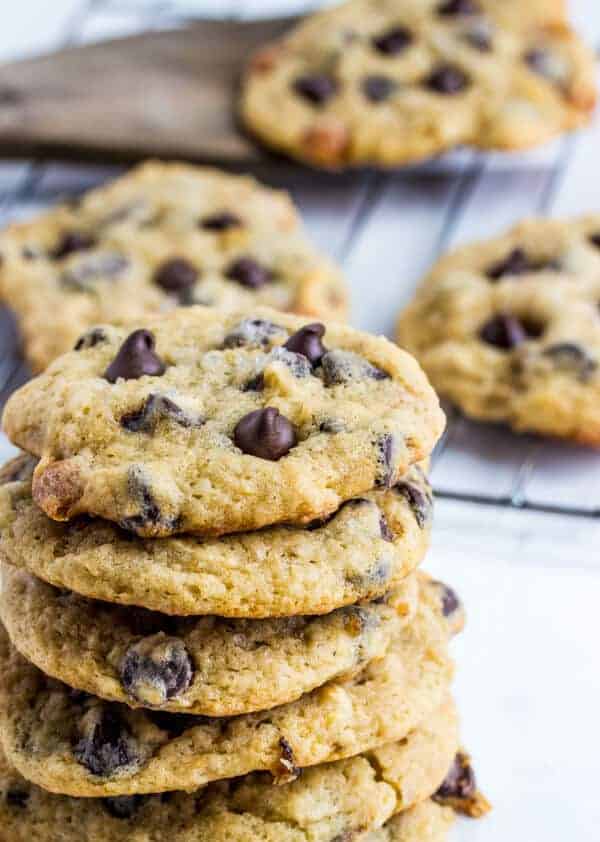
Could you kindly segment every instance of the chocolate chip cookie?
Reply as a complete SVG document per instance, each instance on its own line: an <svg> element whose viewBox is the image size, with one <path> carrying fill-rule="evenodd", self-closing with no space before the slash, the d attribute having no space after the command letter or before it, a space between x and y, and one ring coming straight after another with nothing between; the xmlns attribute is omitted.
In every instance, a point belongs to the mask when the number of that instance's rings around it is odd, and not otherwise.
<svg viewBox="0 0 600 842"><path fill-rule="evenodd" d="M293 783L274 787L268 774L255 774L236 781L214 784L194 792L98 799L68 797L49 793L25 780L0 757L0 815L4 842L31 842L35 840L60 840L64 842L128 842L150 838L159 842L304 842L329 842L333 839L351 839L361 842L442 842L453 820L453 811L426 799L390 818L399 809L398 776L380 775L374 754L309 769ZM397 746L398 770L408 746ZM417 770L412 766L401 780L408 782Z"/></svg>
<svg viewBox="0 0 600 842"><path fill-rule="evenodd" d="M245 74L240 104L241 116L251 133L264 143L312 165L334 168L365 164L393 166L421 160L464 143L483 148L512 150L535 146L589 121L596 98L594 57L567 24L563 3L540 0L525 3L517 0L352 0L310 17L278 41L265 46L252 59Z"/></svg>
<svg viewBox="0 0 600 842"><path fill-rule="evenodd" d="M150 161L109 185L92 191L77 201L54 209L31 222L14 224L0 235L0 296L16 313L24 335L25 352L35 370L43 370L52 359L72 348L79 336L94 324L138 318L194 303L238 309L259 304L322 318L345 319L348 293L337 269L310 246L290 198L247 177L233 176L217 170Z"/></svg>
<svg viewBox="0 0 600 842"><path fill-rule="evenodd" d="M212 718L132 708L113 702L107 702L73 689L45 675L16 652L3 629L0 656L0 736L9 762L31 781L51 791L78 796L118 796L194 788L211 781L235 777L254 771L269 771L278 779L288 780L305 767L353 756L401 740L423 723L431 726L433 714L445 702L453 670L447 651L447 625L440 608L437 612L422 600L414 622L404 628L383 657L350 678L339 678L291 703L264 712L229 718Z"/></svg>
<svg viewBox="0 0 600 842"><path fill-rule="evenodd" d="M0 596L0 616L15 647L46 674L106 700L122 702L126 705L218 717L264 710L287 703L333 679L360 671L370 661L382 657L416 610L418 584L414 575L408 578L403 586L375 602L344 608L323 616L268 620L225 620L217 617L173 618L138 608L122 608L61 591L10 565L1 565L2 589Z"/></svg>
<svg viewBox="0 0 600 842"><path fill-rule="evenodd" d="M569 221L534 219L525 221L497 239L466 246L442 258L419 289L414 300L399 320L398 342L416 355L439 392L451 400L466 414L481 420L506 422L516 430L562 437L596 447L600 445L600 215Z"/></svg>
<svg viewBox="0 0 600 842"><path fill-rule="evenodd" d="M37 460L22 455L0 470L0 556L12 564L60 588L105 601L143 607L171 615L217 614L221 616L254 618L319 614L381 596L399 585L424 557L428 545L432 507L431 489L421 468L415 464L404 478L389 490L376 490L346 503L332 516L300 528L278 526L255 532L202 540L188 536L151 540L137 539L110 522L80 517L66 524L49 520L32 501L31 476Z"/></svg>
<svg viewBox="0 0 600 842"><path fill-rule="evenodd" d="M305 524L335 511L345 501L375 488L392 488L413 463L428 457L445 423L436 395L415 360L386 340L334 323L326 325L265 309L241 315L196 307L174 311L138 326L97 328L82 338L76 349L55 361L47 371L14 394L6 406L3 422L10 440L42 458L33 475L34 502L51 518L61 521L85 513L117 521L121 528L148 538L187 532L216 535L286 522Z"/></svg>

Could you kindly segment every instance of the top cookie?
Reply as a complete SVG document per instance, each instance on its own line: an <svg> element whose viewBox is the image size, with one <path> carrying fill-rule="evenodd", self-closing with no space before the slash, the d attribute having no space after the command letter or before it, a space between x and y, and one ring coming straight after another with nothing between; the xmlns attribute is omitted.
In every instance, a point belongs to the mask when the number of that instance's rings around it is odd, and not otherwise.
<svg viewBox="0 0 600 842"><path fill-rule="evenodd" d="M55 361L46 372L14 394L5 408L4 425L12 441L42 458L34 473L33 492L37 504L54 520L67 520L82 512L104 517L141 536L154 537L186 532L217 535L285 521L303 523L333 511L345 500L375 487L392 487L413 462L427 457L443 429L443 416L434 392L414 359L385 340L337 324L307 326L305 320L265 309L242 315L198 307L178 310L145 323L138 329L102 326L83 337L76 350Z"/></svg>
<svg viewBox="0 0 600 842"><path fill-rule="evenodd" d="M464 247L443 258L432 271L399 321L398 341L417 356L439 392L453 401L467 414L479 419L508 422L515 430L526 430L568 438L593 446L600 445L600 322L597 311L600 298L600 214L566 222L542 219L527 220L499 238Z"/></svg>
<svg viewBox="0 0 600 842"><path fill-rule="evenodd" d="M360 164L392 166L421 160L461 144L512 150L536 145L588 121L596 96L594 58L567 25L562 2L542 0L381 0L352 0L310 18L280 40L263 48L253 58L246 73L240 107L245 124L261 141L311 164L331 168Z"/></svg>
<svg viewBox="0 0 600 842"><path fill-rule="evenodd" d="M330 262L316 253L307 240L292 202L285 193L270 189L247 177L233 176L217 170L151 161L109 185L88 193L79 203L58 207L31 222L13 225L0 235L0 297L16 311L25 337L25 351L34 369L41 370L57 356L71 349L80 334L91 325L153 315L178 305L196 303L233 309L260 304L323 318L342 319L346 316L347 294L339 273Z"/></svg>

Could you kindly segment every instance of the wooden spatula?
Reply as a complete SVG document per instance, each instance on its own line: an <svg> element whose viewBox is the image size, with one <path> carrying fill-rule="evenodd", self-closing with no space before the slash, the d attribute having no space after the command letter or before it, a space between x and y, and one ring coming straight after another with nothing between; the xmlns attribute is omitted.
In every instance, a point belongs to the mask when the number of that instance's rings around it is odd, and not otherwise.
<svg viewBox="0 0 600 842"><path fill-rule="evenodd" d="M0 155L50 157L64 159L133 160L155 155L231 165L250 165L266 161L267 155L242 134L236 122L234 106L237 83L245 60L256 47L280 34L292 23L288 20L243 23L210 21L192 24L183 29L155 32L74 48L0 67Z"/></svg>

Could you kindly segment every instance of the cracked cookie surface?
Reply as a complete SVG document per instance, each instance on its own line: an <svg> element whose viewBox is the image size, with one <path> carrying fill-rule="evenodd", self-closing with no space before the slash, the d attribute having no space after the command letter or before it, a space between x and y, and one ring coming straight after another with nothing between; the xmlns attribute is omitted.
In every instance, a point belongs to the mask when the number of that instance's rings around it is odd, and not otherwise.
<svg viewBox="0 0 600 842"><path fill-rule="evenodd" d="M596 98L594 57L568 25L562 2L508 0L352 0L310 17L278 41L265 46L251 60L245 74L240 103L241 116L249 130L264 143L312 165L334 168L365 164L392 166L418 161L465 143L482 148L514 150L534 146L589 121Z"/></svg>
<svg viewBox="0 0 600 842"><path fill-rule="evenodd" d="M25 572L2 564L2 591L0 595L0 616L14 646L41 671L71 686L110 701L122 702L131 707L142 707L209 716L229 716L272 708L294 700L333 679L359 672L368 662L383 657L395 637L416 612L418 584L415 575L408 578L403 586L375 602L344 608L327 615L273 620L226 620L216 617L171 618L134 607L124 608L80 597L71 592L58 590Z"/></svg>
<svg viewBox="0 0 600 842"><path fill-rule="evenodd" d="M216 614L222 616L251 618L321 614L356 602L373 599L400 585L423 558L428 544L434 498L422 468L415 466L390 490L373 491L344 505L334 516L306 528L272 527L256 532L202 540L186 536L149 540L135 538L107 520L79 518L66 524L49 520L31 500L31 476L37 460L23 455L0 469L0 556L15 566L28 571L55 586L105 601L143 607L171 615Z"/></svg>
<svg viewBox="0 0 600 842"><path fill-rule="evenodd" d="M15 224L0 234L0 296L15 311L25 338L25 353L35 370L43 370L54 358L71 349L80 335L94 324L138 318L195 303L236 309L259 304L320 318L345 319L348 293L337 269L310 246L293 204L285 193L267 188L251 178L186 165L151 162L136 168L110 185L91 191L76 203L56 208L33 221Z"/></svg>
<svg viewBox="0 0 600 842"><path fill-rule="evenodd" d="M0 687L0 736L8 759L26 778L50 791L92 797L140 794L178 789L189 790L209 782L258 771L269 771L279 780L287 780L303 768L352 756L401 740L424 723L428 726L434 713L446 699L453 669L447 650L449 626L440 606L436 609L422 599L414 622L404 628L384 657L349 679L337 679L292 703L261 713L214 719L130 708L86 695L48 677L21 657L10 645L6 633L2 632Z"/></svg>
<svg viewBox="0 0 600 842"><path fill-rule="evenodd" d="M386 340L337 324L308 324L303 319L265 309L239 315L196 307L176 311L134 328L105 327L89 341L55 361L48 370L17 391L6 405L3 422L10 440L42 459L34 471L33 494L36 503L54 520L67 520L84 513L113 520L129 531L149 538L187 532L217 535L285 522L306 523L335 511L342 502L377 487L392 488L412 464L429 456L445 422L435 393L415 360Z"/></svg>
<svg viewBox="0 0 600 842"><path fill-rule="evenodd" d="M600 445L600 214L567 221L540 219L526 220L500 237L460 248L439 260L414 297L399 319L398 342L417 356L439 393L452 401L468 415L481 420L506 422L517 431L530 431L569 439L596 447Z"/></svg>

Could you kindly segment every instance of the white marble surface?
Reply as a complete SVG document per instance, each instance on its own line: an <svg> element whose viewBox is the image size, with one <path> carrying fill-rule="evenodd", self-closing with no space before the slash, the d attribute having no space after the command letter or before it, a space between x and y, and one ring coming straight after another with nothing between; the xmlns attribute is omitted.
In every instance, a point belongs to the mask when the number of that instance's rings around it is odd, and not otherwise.
<svg viewBox="0 0 600 842"><path fill-rule="evenodd" d="M600 639L600 519L521 511L505 507L440 500L428 568L455 586L468 605L469 628L455 645L459 663L457 690L464 717L465 740L475 756L481 782L496 808L483 822L460 821L454 837L461 842L594 842L600 841L600 800L597 787L600 752L600 678L598 646ZM445 174L381 176L369 174L330 180L301 173L261 173L267 180L291 188L315 240L342 263L352 287L354 323L373 331L390 333L396 312L440 249L474 237L491 235L523 215L540 212L562 215L600 208L597 180L600 125L530 156L511 159L458 154ZM455 424L433 474L437 486L449 490L521 499L552 506L600 507L600 458L584 450L515 436L494 428L483 429L459 420ZM24 0L3 10L0 56L11 57L46 49L68 37L86 41L175 20L177 2L142 0ZM64 190L72 190L106 176L102 170L45 168L37 189L26 202L4 205L6 195L29 173L27 166L0 167L0 217L29 214ZM270 12L303 5L282 0L185 0L186 11L203 9L228 15ZM572 2L573 14L591 42L600 45L600 5L594 0Z"/></svg>

